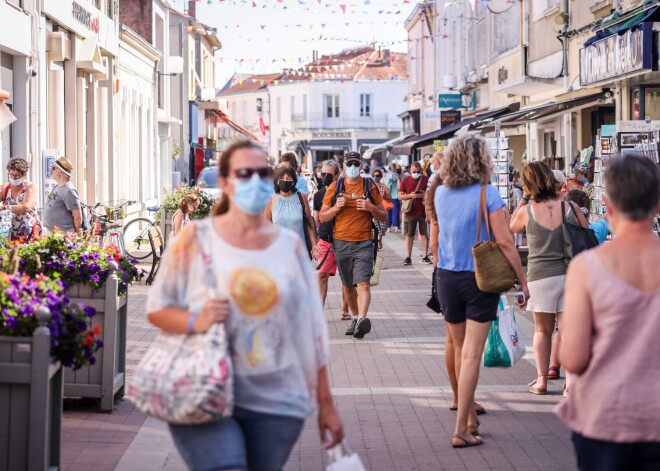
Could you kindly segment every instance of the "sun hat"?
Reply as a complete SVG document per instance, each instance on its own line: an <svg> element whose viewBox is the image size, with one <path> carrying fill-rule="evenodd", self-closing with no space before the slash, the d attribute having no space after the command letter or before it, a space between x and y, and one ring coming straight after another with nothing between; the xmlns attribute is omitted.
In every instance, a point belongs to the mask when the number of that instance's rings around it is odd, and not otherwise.
<svg viewBox="0 0 660 471"><path fill-rule="evenodd" d="M60 170L68 176L71 176L74 167L72 163L65 157L61 157L57 159L55 163Z"/></svg>

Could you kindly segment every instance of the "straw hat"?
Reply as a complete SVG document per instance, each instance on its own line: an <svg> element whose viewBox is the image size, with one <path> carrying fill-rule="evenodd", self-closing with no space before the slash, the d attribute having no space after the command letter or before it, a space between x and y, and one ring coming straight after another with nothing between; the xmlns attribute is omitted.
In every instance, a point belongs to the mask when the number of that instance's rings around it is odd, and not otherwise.
<svg viewBox="0 0 660 471"><path fill-rule="evenodd" d="M74 168L73 164L65 157L61 157L57 159L55 163L60 170L64 173L70 177Z"/></svg>

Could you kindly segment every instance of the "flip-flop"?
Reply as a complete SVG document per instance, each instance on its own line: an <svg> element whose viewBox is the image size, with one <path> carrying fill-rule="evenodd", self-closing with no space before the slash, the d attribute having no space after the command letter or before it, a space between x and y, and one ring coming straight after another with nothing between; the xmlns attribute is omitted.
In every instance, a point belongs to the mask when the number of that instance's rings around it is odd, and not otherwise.
<svg viewBox="0 0 660 471"><path fill-rule="evenodd" d="M537 382L538 378L528 384L528 389L530 393L537 395L547 395L547 388L538 388L534 386Z"/></svg>
<svg viewBox="0 0 660 471"><path fill-rule="evenodd" d="M455 448L463 448L477 446L483 444L483 440L479 437L476 437L476 441L474 442L470 442L463 438L457 435L453 435L454 436L451 438L455 438L462 441L464 443L462 444L457 444L452 441L452 447Z"/></svg>
<svg viewBox="0 0 660 471"><path fill-rule="evenodd" d="M348 313L342 313L341 318L342 321L352 320L352 316Z"/></svg>

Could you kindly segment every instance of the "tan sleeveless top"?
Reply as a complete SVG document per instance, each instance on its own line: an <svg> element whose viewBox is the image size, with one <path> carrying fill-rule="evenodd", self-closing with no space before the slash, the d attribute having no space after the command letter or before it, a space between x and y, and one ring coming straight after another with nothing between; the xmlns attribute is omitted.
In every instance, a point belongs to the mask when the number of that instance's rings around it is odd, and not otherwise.
<svg viewBox="0 0 660 471"><path fill-rule="evenodd" d="M643 442L660 442L660 313L660 288L650 293L645 293L628 284L612 273L600 260L595 250L590 250L584 254L588 269L589 287L589 297L594 313L594 330L592 338L591 358L587 369L572 382L568 399L557 407L556 411L559 417L568 428L590 439L622 443Z"/></svg>

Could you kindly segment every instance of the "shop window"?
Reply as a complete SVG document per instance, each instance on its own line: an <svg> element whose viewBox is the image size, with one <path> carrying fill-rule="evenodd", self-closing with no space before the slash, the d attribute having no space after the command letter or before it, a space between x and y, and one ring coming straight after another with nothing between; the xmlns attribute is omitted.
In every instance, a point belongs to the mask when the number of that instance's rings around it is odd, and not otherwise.
<svg viewBox="0 0 660 471"><path fill-rule="evenodd" d="M307 111L308 113L307 104L307 96L305 93L302 98L302 109L303 119L307 119Z"/></svg>
<svg viewBox="0 0 660 471"><path fill-rule="evenodd" d="M641 115L640 104L640 89L638 88L632 90L631 94L632 110L632 120L639 120Z"/></svg>
<svg viewBox="0 0 660 471"><path fill-rule="evenodd" d="M290 111L291 121L295 120L294 119L295 109L295 96L291 96L290 99Z"/></svg>
<svg viewBox="0 0 660 471"><path fill-rule="evenodd" d="M644 108L645 119L656 120L660 120L660 88L646 88L644 95L645 99Z"/></svg>
<svg viewBox="0 0 660 471"><path fill-rule="evenodd" d="M262 113L263 111L263 99L261 98L257 98L256 101L256 110L258 113Z"/></svg>
<svg viewBox="0 0 660 471"><path fill-rule="evenodd" d="M18 8L22 9L24 5L24 0L6 0L7 2L8 3Z"/></svg>
<svg viewBox="0 0 660 471"><path fill-rule="evenodd" d="M276 104L276 120L278 123L281 122L281 97L277 97Z"/></svg>

